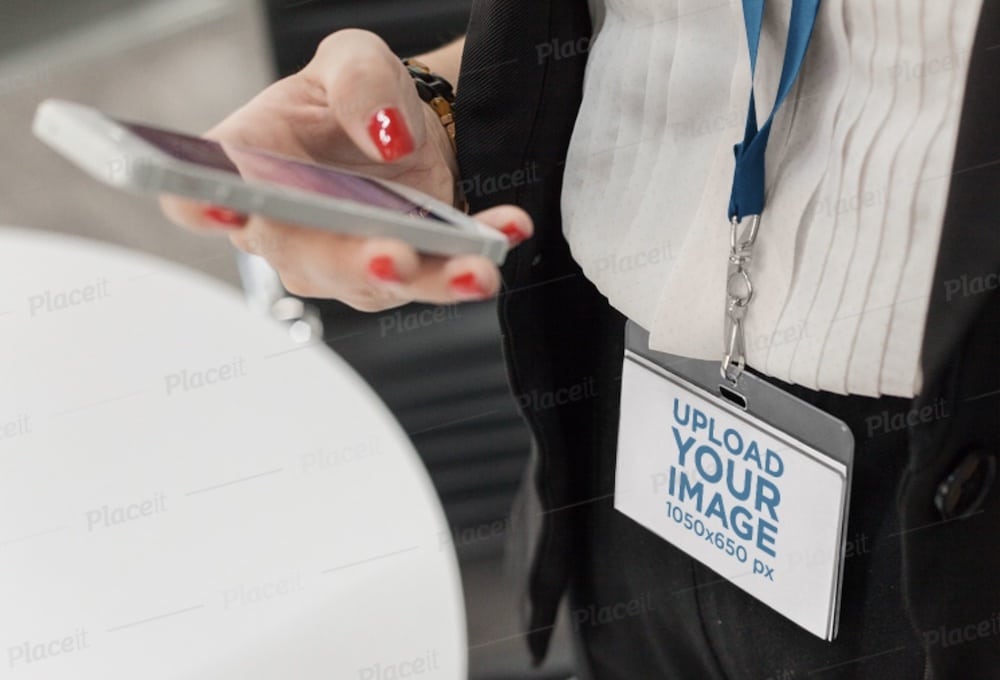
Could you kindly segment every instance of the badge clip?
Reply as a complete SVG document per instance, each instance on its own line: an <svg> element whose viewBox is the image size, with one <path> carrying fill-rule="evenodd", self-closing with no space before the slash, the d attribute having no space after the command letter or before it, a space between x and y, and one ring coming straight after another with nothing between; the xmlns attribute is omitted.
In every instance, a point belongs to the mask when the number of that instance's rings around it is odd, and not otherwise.
<svg viewBox="0 0 1000 680"><path fill-rule="evenodd" d="M740 378L746 366L745 319L754 291L749 271L753 250L759 230L761 215L749 215L750 223L740 235L741 220L734 216L730 223L730 248L726 287L726 306L724 330L724 354L720 368L721 377L734 388L738 388Z"/></svg>

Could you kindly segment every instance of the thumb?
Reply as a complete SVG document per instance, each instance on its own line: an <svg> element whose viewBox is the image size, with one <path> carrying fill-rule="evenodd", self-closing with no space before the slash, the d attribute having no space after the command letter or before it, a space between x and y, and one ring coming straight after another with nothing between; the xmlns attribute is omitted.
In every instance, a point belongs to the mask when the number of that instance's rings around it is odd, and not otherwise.
<svg viewBox="0 0 1000 680"><path fill-rule="evenodd" d="M405 158L424 143L426 133L423 104L406 69L381 39L367 31L348 29L332 34L322 42L313 59L304 70L322 83L328 109L349 138L366 156L375 161L392 162Z"/></svg>

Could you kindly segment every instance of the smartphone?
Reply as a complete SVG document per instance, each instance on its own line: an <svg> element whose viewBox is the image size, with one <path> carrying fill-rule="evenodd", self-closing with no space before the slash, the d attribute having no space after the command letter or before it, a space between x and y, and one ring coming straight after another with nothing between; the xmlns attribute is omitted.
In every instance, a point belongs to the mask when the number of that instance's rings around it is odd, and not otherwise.
<svg viewBox="0 0 1000 680"><path fill-rule="evenodd" d="M32 129L38 138L98 180L121 189L141 193L175 195L291 223L349 235L397 238L424 253L440 255L478 254L502 265L509 247L507 237L452 207L410 187L332 167L310 163L261 150L212 141L141 124L117 120L95 109L72 102L49 99L38 105Z"/></svg>

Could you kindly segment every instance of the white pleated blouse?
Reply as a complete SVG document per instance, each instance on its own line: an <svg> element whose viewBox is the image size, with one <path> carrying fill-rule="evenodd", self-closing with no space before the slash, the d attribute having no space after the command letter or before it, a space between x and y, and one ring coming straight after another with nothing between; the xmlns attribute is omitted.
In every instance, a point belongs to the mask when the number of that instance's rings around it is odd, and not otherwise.
<svg viewBox="0 0 1000 680"><path fill-rule="evenodd" d="M810 48L798 82L776 119L767 153L767 199L751 270L756 293L747 318L748 365L782 380L839 394L913 396L920 388L919 357L952 166L970 53L982 0L823 0ZM734 163L732 146L742 137L750 84L746 42L740 0L590 0L596 35L590 46L583 99L568 154L562 200L564 229L575 260L615 308L651 331L652 349L703 359L721 360L729 229L726 217ZM779 78L791 0L768 0L755 83L760 119L769 113Z"/></svg>

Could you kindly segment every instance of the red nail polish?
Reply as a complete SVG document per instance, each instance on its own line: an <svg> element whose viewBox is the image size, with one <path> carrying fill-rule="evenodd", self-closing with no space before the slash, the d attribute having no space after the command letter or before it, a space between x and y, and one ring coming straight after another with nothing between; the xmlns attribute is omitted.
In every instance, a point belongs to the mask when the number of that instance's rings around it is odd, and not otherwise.
<svg viewBox="0 0 1000 680"><path fill-rule="evenodd" d="M514 223L512 222L499 229L508 239L512 245L516 245L522 242L528 238L527 235Z"/></svg>
<svg viewBox="0 0 1000 680"><path fill-rule="evenodd" d="M380 280L388 282L402 282L391 256L377 256L370 261L368 265L369 273L374 277Z"/></svg>
<svg viewBox="0 0 1000 680"><path fill-rule="evenodd" d="M463 295L479 298L484 298L489 297L489 293L480 284L472 273L467 273L452 278L449 282L450 287L457 292Z"/></svg>
<svg viewBox="0 0 1000 680"><path fill-rule="evenodd" d="M203 211L203 216L221 226L229 228L237 228L245 226L248 220L247 216L241 213L228 209L217 206L208 206Z"/></svg>
<svg viewBox="0 0 1000 680"><path fill-rule="evenodd" d="M386 161L394 161L414 151L414 141L399 110L394 108L380 110L373 115L368 127L368 132Z"/></svg>

